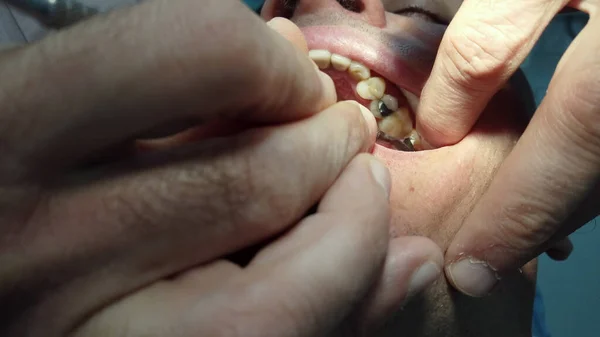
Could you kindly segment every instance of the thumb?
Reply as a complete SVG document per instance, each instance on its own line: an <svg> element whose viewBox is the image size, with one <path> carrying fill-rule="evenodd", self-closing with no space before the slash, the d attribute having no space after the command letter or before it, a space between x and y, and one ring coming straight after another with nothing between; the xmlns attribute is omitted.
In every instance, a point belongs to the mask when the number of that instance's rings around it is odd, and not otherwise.
<svg viewBox="0 0 600 337"><path fill-rule="evenodd" d="M336 102L335 91L331 79L317 71L306 53L286 39L294 28L286 27L288 33L282 35L271 29L241 2L232 0L200 2L191 0L175 1L154 0L146 2L103 16L99 16L48 37L38 43L5 54L0 61L1 79L19 79L14 81L0 81L3 129L0 142L10 148L14 158L6 158L7 162L25 162L20 169L25 172L32 168L43 167L53 171L75 166L89 155L139 136L160 126L181 123L191 126L200 123L220 121L273 124L300 120L324 109Z"/></svg>
<svg viewBox="0 0 600 337"><path fill-rule="evenodd" d="M416 117L416 129L426 142L435 147L453 144L459 141L469 132L492 97L514 73L532 49L534 44L553 17L568 2L567 0L555 1L542 0L536 1L506 0L492 1L465 0L450 24L441 42L431 75L423 89L418 113Z"/></svg>

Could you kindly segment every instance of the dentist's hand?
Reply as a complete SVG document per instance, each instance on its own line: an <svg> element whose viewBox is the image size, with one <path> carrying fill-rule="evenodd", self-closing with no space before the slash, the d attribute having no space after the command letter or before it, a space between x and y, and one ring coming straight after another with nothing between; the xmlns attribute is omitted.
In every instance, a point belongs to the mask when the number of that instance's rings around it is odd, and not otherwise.
<svg viewBox="0 0 600 337"><path fill-rule="evenodd" d="M337 103L331 79L317 71L307 56L306 44L295 27L280 21L271 22L272 30L237 0L155 0L78 25L35 44L0 53L0 268L0 336L62 337L67 336L191 336L247 333L309 336L335 330L368 328L384 319L388 312L424 286L443 258L434 243L422 238L388 239L387 170L365 152L374 144L376 127L372 114L354 103ZM257 244L267 244L247 268L240 268L222 257ZM320 201L316 214L304 218L308 210ZM193 127L171 138L155 138ZM429 266L429 273L416 273L423 264Z"/></svg>
<svg viewBox="0 0 600 337"><path fill-rule="evenodd" d="M446 254L446 273L453 285L464 293L475 296L485 295L493 288L504 271L518 268L599 214L600 144L600 2L593 0L572 1L570 5L588 13L590 17L588 24L567 50L555 72L546 96L521 139L495 176L486 193L471 212ZM465 0L444 36L430 79L423 90L417 122L418 131L431 146L442 146L457 143L469 132L490 99L507 81L523 61L549 22L570 1L534 0L499 0L489 1Z"/></svg>

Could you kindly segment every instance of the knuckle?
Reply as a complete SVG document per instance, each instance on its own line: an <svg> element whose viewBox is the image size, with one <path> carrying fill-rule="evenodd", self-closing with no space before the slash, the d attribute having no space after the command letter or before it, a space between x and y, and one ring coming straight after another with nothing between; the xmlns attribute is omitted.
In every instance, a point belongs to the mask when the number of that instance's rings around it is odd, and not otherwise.
<svg viewBox="0 0 600 337"><path fill-rule="evenodd" d="M592 151L596 158L600 158L600 110L598 107L600 104L600 80L597 75L600 73L600 69L594 72L586 68L585 73L580 74L576 73L572 74L572 78L577 79L563 94L556 98L560 100L558 105L560 108L555 111L556 119L563 122L558 125L561 129L556 131L562 133L566 132L571 136L570 142L574 143L578 148Z"/></svg>
<svg viewBox="0 0 600 337"><path fill-rule="evenodd" d="M221 231L231 230L233 225L240 216L237 211L252 198L253 188L250 180L244 179L246 167L240 159L232 163L225 158L214 160L208 164L196 161L187 162L137 176L123 184L116 184L115 188L103 198L104 206L110 213L118 215L118 222L142 232L158 234L173 229L166 225L175 223L182 227L188 227L192 224L202 223L202 230L206 230L212 226L219 226Z"/></svg>
<svg viewBox="0 0 600 337"><path fill-rule="evenodd" d="M471 126L467 124L466 119L454 114L449 114L441 110L441 108L448 105L441 104L434 107L431 111L430 115L426 118L422 118L418 123L423 138L427 139L428 142L436 144L440 144L453 143L459 141L468 131Z"/></svg>
<svg viewBox="0 0 600 337"><path fill-rule="evenodd" d="M311 133L302 139L292 142L286 141L290 134L270 136L260 133L239 140L245 143L249 141L257 144L249 150L239 154L239 158L233 158L229 164L232 170L242 170L230 184L236 184L229 196L235 200L226 207L238 207L235 220L253 228L253 235L273 234L287 226L310 207L311 198L315 197L315 187L321 180L326 167L320 168L313 165L323 158L322 146L318 141L319 135L315 136ZM287 137L282 142L281 136Z"/></svg>
<svg viewBox="0 0 600 337"><path fill-rule="evenodd" d="M369 127L359 108L354 104L347 102L341 102L334 116L334 118L339 120L331 123L336 123L341 128L336 131L340 134L334 134L332 138L328 143L339 148L345 149L348 151L343 152L347 160L355 155L360 151L366 148L370 135ZM345 135L345 137L340 137L340 135Z"/></svg>
<svg viewBox="0 0 600 337"><path fill-rule="evenodd" d="M506 34L503 29L497 28L497 23L491 24L477 21L477 25L468 25L457 32L453 32L448 35L446 43L442 47L442 52L446 59L442 64L443 68L453 85L475 91L483 91L494 87L507 76L511 70L511 60L517 52L526 42L525 37L520 34Z"/></svg>
<svg viewBox="0 0 600 337"><path fill-rule="evenodd" d="M498 222L498 230L495 239L506 250L521 254L525 251L546 241L552 236L556 229L556 225L561 223L558 214L550 209L544 201L529 198L522 198L517 202L501 208L499 216L502 220Z"/></svg>
<svg viewBox="0 0 600 337"><path fill-rule="evenodd" d="M103 209L106 214L114 214L117 220L116 222L126 228L137 228L138 230L149 231L152 227L147 225L156 223L156 219L153 204L149 197L147 187L138 185L136 181L125 186L116 186L102 198ZM139 192L141 197L137 196Z"/></svg>

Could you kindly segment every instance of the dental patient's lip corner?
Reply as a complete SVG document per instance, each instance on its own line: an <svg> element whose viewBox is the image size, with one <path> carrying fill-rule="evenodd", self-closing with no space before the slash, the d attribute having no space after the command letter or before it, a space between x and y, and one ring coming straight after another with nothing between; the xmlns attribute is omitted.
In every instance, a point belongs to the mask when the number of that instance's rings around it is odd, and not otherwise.
<svg viewBox="0 0 600 337"><path fill-rule="evenodd" d="M490 267L488 263L471 257L466 257L451 263L445 267L449 282L458 290L466 295L473 297L484 297L490 295L493 290L500 280L498 273Z"/></svg>

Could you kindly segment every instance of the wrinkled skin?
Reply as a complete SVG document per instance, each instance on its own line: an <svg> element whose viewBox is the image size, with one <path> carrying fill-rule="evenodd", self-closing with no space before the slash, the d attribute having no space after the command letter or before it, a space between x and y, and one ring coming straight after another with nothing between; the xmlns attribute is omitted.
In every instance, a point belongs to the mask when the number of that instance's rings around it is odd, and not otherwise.
<svg viewBox="0 0 600 337"><path fill-rule="evenodd" d="M153 0L107 15L101 15L29 45L12 48L0 53L0 307L0 336L13 337L117 336L148 337L246 336L251 331L257 336L313 336L346 329L351 332L375 324L393 308L432 282L442 269L443 255L437 244L424 237L389 238L389 174L384 164L366 152L373 147L377 129L373 115L355 102L337 102L333 82L310 62L301 32L266 24L238 0ZM227 259L232 253L258 244L262 248L249 265L240 266ZM412 282L415 270L433 264L431 277Z"/></svg>
<svg viewBox="0 0 600 337"><path fill-rule="evenodd" d="M27 221L7 217L19 212L13 206L21 195L30 196L33 192L25 188L17 190L20 194L9 194L11 188L4 188L4 223L15 226L2 226L7 233L2 257L12 263L1 263L3 275L2 295L7 296L9 305L4 306L3 324L7 324L15 336L36 335L44 337L58 335L72 327L80 326L71 336L156 335L182 336L215 335L213 328L222 333L246 332L257 325L256 317L262 318L263 328L269 324L275 328L311 336L311 332L340 322L328 322L333 312L339 314L353 306L344 301L359 301L346 295L363 295L365 290L357 291L351 288L357 284L354 273L369 276L362 277L361 288L365 288L376 273L375 267L382 262L384 242L377 238L378 246L372 243L379 235L352 235L353 241L340 240L340 231L323 232L323 226L313 226L307 230L304 225L264 252L256 261L257 273L242 273L240 269L226 262L203 265L198 268L188 269L211 259L210 254L223 254L241 246L245 238L255 242L259 237L266 237L290 223L314 202L314 196L324 193L322 186L330 185L333 177L350 158L336 156L336 142L327 142L331 137L319 142L312 142L306 137L298 137L298 141L290 143L297 147L285 153L297 154L301 151L310 158L322 158L322 153L330 153L340 160L332 169L315 160L308 163L317 167L305 167L307 174L319 183L308 186L296 183L280 170L271 169L279 174L280 182L275 184L277 191L285 192L293 200L282 200L280 195L273 196L262 194L263 198L259 203L249 198L239 198L244 189L223 191L237 196L239 219L253 219L258 226L246 226L246 231L232 233L220 230L218 225L209 227L217 229L214 234L220 234L221 240L217 240L197 226L198 220L211 215L207 223L224 222L231 218L230 208L219 209L220 213L211 211L210 207L215 199L215 193L210 183L218 182L223 186L234 177L235 181L246 182L256 178L268 178L272 182L273 176L265 176L261 170L256 177L249 177L238 171L244 165L211 166L215 163L209 160L200 171L197 166L204 162L190 159L184 152L174 166L167 165L158 170L138 171L129 171L130 174L110 175L100 183L90 185L81 180L69 181L74 184L62 186L63 180L57 179L49 192L50 208L42 209ZM3 143L21 145L20 150L28 150L28 159L39 165L27 166L36 174L41 168L44 174L53 175L67 166L66 159L72 159L75 164L81 164L77 159L84 154L81 148L86 147L98 148L97 140L106 140L107 132L101 137L94 137L84 126L93 125L115 133L125 133L129 136L129 131L115 128L140 127L140 121L154 125L154 116L163 122L163 116L176 117L173 112L181 112L170 104L156 106L156 101L146 99L167 94L172 95L170 103L179 102L181 107L202 106L203 113L227 111L229 106L213 106L219 104L235 104L240 102L229 100L214 100L212 95L198 95L211 90L202 90L202 83L194 80L199 73L205 73L198 51L206 51L207 46L221 46L221 44L209 43L193 34L185 35L182 39L164 38L164 44L156 44L158 31L173 31L165 28L195 28L197 32L206 32L206 28L195 24L204 22L197 17L207 12L207 2L188 1L173 2L156 1L131 12L131 17L117 16L110 29L99 21L90 25L83 36L94 36L95 40L82 38L81 45L74 46L72 42L64 44L71 46L73 54L61 54L65 35L58 34L52 39L33 47L6 53L5 60L16 63L6 63L2 73L14 76L26 73L20 68L28 68L28 61L34 64L44 65L37 57L52 56L53 65L76 71L80 79L87 76L93 86L82 86L80 82L50 83L34 79L22 84L37 83L41 85L25 92L42 100L30 99L24 95L13 95L21 99L16 109L7 109L19 114L43 111L47 114L37 125L41 129L28 133L38 137L19 137L21 128L6 128L14 137ZM487 134L480 139L473 139L470 147L468 140L451 148L411 155L413 164L411 168L422 166L418 173L402 172L399 167L406 164L399 156L388 157L377 151L377 155L386 160L393 171L394 189L392 195L392 205L394 209L393 234L397 236L403 232L412 234L421 233L431 236L437 243L445 247L446 240L460 225L460 220L468 210L474 197L483 190L491 172L496 167L511 144L510 133L504 132ZM490 331L502 335L516 336L526 335L529 328L532 286L524 280L523 276L517 275L518 279L502 294L467 305L462 298L454 299L447 290L444 279L424 297L425 302L417 300L394 323L402 327L387 330L392 335L408 335L457 336L472 335L483 336ZM308 132L299 126L304 126L312 131L325 129L330 137L349 134L348 129L358 133L340 152L349 157L366 147L367 136L357 110L350 110L342 105L337 105L337 109L321 115L321 119L308 119L305 124L301 123L291 126L287 133L297 130L296 136L305 136ZM316 278L314 273L307 273L312 281L330 286L319 288L321 293L316 293L296 276L293 261L305 267L304 262L319 263L319 256L328 256L325 262L332 260L331 252L333 248L344 248L344 242L348 242L356 256L344 254L344 249L336 249L335 268L325 268L327 278ZM416 266L425 259L435 257L422 251L431 241L412 238L399 238L390 243L390 251L401 252L395 257L404 257ZM74 101L69 111L61 111L60 96L50 93L67 89L75 97L87 97L88 100ZM270 270L267 275L278 281L278 288L267 288L269 296L253 297L256 283L265 290L265 281L258 275ZM29 182L32 174L22 177L23 170L14 170L13 162L4 157L7 162L3 167L4 171L15 175L4 174L3 179ZM116 104L98 114L98 107L106 107L106 95L114 94L115 83L108 78L117 75L118 88L134 89L126 96L121 90L112 102ZM248 24L255 24L247 35L265 36L264 27L256 25L258 20L245 22L243 17L233 15L229 22L245 23L244 32L249 30ZM268 158L278 158L272 154L282 149L273 133L269 135L273 141L260 152L269 154ZM279 215L285 219L275 218L269 212L272 199L284 203L286 211ZM227 75L232 76L243 74L225 65L215 78L229 81L232 77L222 76L224 71L230 71ZM300 310L299 314L276 309L283 307L299 308L290 304L299 301L307 308L316 310ZM391 282L396 292L406 292L407 277ZM218 144L224 149L232 149L232 142L240 146L249 142L233 138ZM138 46L130 41L158 48L153 53L145 53L141 59ZM354 190L375 206L381 203L354 185ZM369 223L342 208L341 212L355 221L354 228L363 223ZM125 48L128 53L104 47L102 55L96 52L98 47L94 44ZM123 65L124 60L128 66L122 67L133 72L111 72L115 63ZM114 121L128 116L133 111L139 113L135 121L125 120L118 124ZM503 99L508 107L497 107L503 114L512 111L515 105ZM92 112L88 117L101 116L100 121L89 121L78 114L82 112ZM470 168L475 172L470 177L470 186L460 179ZM341 289L348 291L337 295L342 300L332 301L328 296ZM175 64L164 61L172 60L174 50L186 56L175 60ZM258 58L263 61L257 65L250 61L251 69L263 70L264 59ZM215 290L223 285L228 289L223 297ZM307 305L303 294L310 294L315 301ZM207 304L208 299L221 299L219 306ZM155 74L138 65L154 65ZM145 33L140 36L124 34L118 28L130 32ZM259 56L260 46L246 54ZM268 164L280 168L277 162L261 161L262 165ZM13 292L11 280L18 285L20 292ZM464 158L463 165L451 165L459 158ZM65 37L73 39L78 31L73 30ZM198 40L205 42L204 48L195 48ZM311 195L295 200L299 196L311 189ZM370 215L385 214L386 209L379 209ZM289 291L291 284L305 291ZM216 0L210 4L220 6L226 1ZM28 259L9 259L13 256L35 257ZM352 204L340 204L356 211L357 207ZM279 289L281 297L272 296L274 289ZM356 179L346 179L350 186L357 183ZM26 228L22 233L10 231L15 228ZM48 74L35 72L28 74L43 77ZM234 279L239 281L224 284L223 279ZM294 160L284 160L288 165L296 166ZM412 195L404 191L411 191L410 178L415 191ZM449 156L450 151L457 151L460 156ZM361 249L374 255L357 254ZM321 323L311 326L301 320L306 319L311 323ZM159 73L163 81L153 82ZM47 163L62 164L57 167L49 167ZM115 113L113 118L105 118L109 112ZM351 327L355 321L342 321ZM135 97L140 100L132 107L132 101ZM533 275L528 269L524 276L529 277ZM387 226L377 226L384 229L382 233L387 233ZM225 19L218 20L210 17L221 25ZM343 190L342 196L353 197ZM12 326L10 320L16 317L16 323ZM188 81L179 82L178 75ZM289 47L276 43L270 46ZM502 124L495 120L495 129ZM253 81L259 76L247 76ZM225 227L231 229L237 226L231 224ZM414 257L414 253L420 251L422 255ZM298 159L299 155L291 155L292 159ZM58 68L44 67L47 71ZM53 210L50 217L46 210ZM187 269L188 273L176 274ZM234 168L231 172L222 168ZM370 212L358 212L363 216ZM400 264L400 268L406 268L406 264ZM386 259L384 270L389 266ZM280 55L279 62L286 58ZM441 165L445 160L450 165ZM244 184L235 184L239 189ZM157 20L146 20L152 16ZM323 271L318 264L317 271ZM277 303L268 302L273 298ZM87 67L95 63L95 68ZM276 102L266 102L278 106ZM214 155L214 150L206 153ZM208 174L210 179L202 179ZM199 208L199 204L209 208ZM58 130L63 132L46 133ZM173 25L175 21L182 26ZM352 264L357 261L358 268ZM68 153L73 157L65 158ZM360 230L351 231L360 234ZM456 316L452 313L456 307ZM241 43L232 45L245 46ZM407 211L401 212L403 206ZM17 226L24 223L28 226ZM88 97L82 93L93 95Z"/></svg>
<svg viewBox="0 0 600 337"><path fill-rule="evenodd" d="M445 250L475 202L486 189L490 177L514 145L523 124L518 122L521 103L516 100L514 93L505 92L499 94L487 109L484 117L473 131L457 145L415 154L412 160L403 161L385 151L377 152L379 156L386 159L392 174L392 229L395 235L411 234L429 236ZM523 272L508 276L491 296L481 299L475 299L455 293L442 277L421 299L413 302L394 319L386 335L399 335L394 333L401 331L411 336L530 336L531 316L535 283L536 264L533 262L523 268Z"/></svg>
<svg viewBox="0 0 600 337"><path fill-rule="evenodd" d="M392 235L423 235L431 238L445 250L478 198L483 194L495 172L514 146L526 124L526 106L531 104L531 94L520 76L515 77L512 88L499 92L487 108L483 116L471 132L456 145L417 153L403 153L377 147L374 153L386 162L392 173ZM472 299L454 292L443 277L419 299L411 303L394 318L384 330L382 336L530 336L532 309L535 285L536 264L534 260L519 272L505 277L503 282L490 297L482 299ZM404 39L413 26L425 31L429 25L433 32L438 25L431 22L425 22L419 17L409 17L380 12L379 1L364 1L364 10L358 13L336 5L334 1L300 0L294 12L287 12L287 17L304 29L314 24L349 25L365 34L366 39L370 34L380 39L379 32L385 32L388 39L407 41L405 45L409 48L411 43L409 39ZM426 2L427 9L446 19L457 7L457 2L436 3ZM411 59L403 60L427 74L435 55L424 51L418 61ZM266 20L277 14L278 1L267 1L262 14ZM412 1L384 1L385 8L401 9ZM422 86L426 78L415 75L412 79Z"/></svg>

